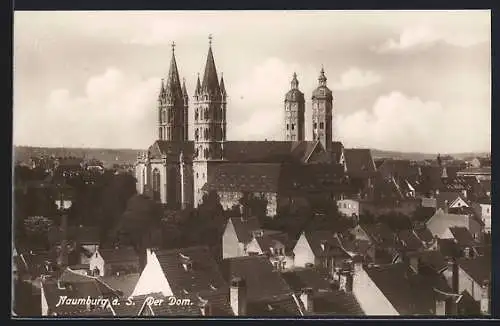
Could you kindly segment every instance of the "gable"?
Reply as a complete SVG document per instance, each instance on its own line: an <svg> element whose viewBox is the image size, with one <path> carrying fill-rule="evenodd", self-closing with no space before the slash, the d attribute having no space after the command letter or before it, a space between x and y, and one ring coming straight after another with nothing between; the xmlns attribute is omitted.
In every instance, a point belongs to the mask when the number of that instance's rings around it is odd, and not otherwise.
<svg viewBox="0 0 500 326"><path fill-rule="evenodd" d="M263 251L258 242L255 238L247 244L247 249L246 249L248 254L253 253L262 254Z"/></svg>
<svg viewBox="0 0 500 326"><path fill-rule="evenodd" d="M312 151L309 152L305 160L305 164L306 163L313 161L318 158L325 152L320 142L316 142L313 146Z"/></svg>
<svg viewBox="0 0 500 326"><path fill-rule="evenodd" d="M314 256L313 250L312 249L304 233L302 233L294 247L293 252L296 256L298 255L309 254Z"/></svg>
<svg viewBox="0 0 500 326"><path fill-rule="evenodd" d="M469 207L468 203L460 196L456 198L450 206L450 208L468 207Z"/></svg>
<svg viewBox="0 0 500 326"><path fill-rule="evenodd" d="M132 297L136 296L147 295L154 293L161 293L165 296L172 296L173 294L172 290L163 270L157 257L155 253L148 249L147 252L147 262L145 267L132 293Z"/></svg>

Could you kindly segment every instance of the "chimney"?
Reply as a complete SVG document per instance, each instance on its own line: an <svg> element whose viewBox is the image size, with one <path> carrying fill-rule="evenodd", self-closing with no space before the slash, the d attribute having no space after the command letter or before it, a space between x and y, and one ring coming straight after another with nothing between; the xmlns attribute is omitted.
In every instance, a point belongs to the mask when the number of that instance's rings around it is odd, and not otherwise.
<svg viewBox="0 0 500 326"><path fill-rule="evenodd" d="M230 301L231 307L235 316L245 316L247 313L247 292L246 283L244 279L236 277L231 280L230 295Z"/></svg>
<svg viewBox="0 0 500 326"><path fill-rule="evenodd" d="M442 316L446 315L446 301L441 299L442 298L437 298L435 303L436 303L435 311L435 315L438 316Z"/></svg>
<svg viewBox="0 0 500 326"><path fill-rule="evenodd" d="M303 288L301 292L300 298L304 306L305 310L308 314L310 314L314 313L313 300L313 289L311 288Z"/></svg>
<svg viewBox="0 0 500 326"><path fill-rule="evenodd" d="M448 262L448 274L450 275L451 279L450 285L453 293L458 295L459 289L459 280L458 269L458 265L455 260L456 259L450 259Z"/></svg>
<svg viewBox="0 0 500 326"><path fill-rule="evenodd" d="M68 227L67 222L67 214L63 213L61 216L61 227L60 232L61 236L61 240L60 242L61 248L58 259L58 264L61 268L67 266L68 261L67 260L67 231Z"/></svg>
<svg viewBox="0 0 500 326"><path fill-rule="evenodd" d="M463 191L462 189L462 194L465 199L467 199L467 191L465 188Z"/></svg>
<svg viewBox="0 0 500 326"><path fill-rule="evenodd" d="M343 271L340 276L340 282L339 290L346 292L352 292L353 280L353 273L350 271Z"/></svg>
<svg viewBox="0 0 500 326"><path fill-rule="evenodd" d="M202 316L211 316L212 314L212 309L211 305L208 300L205 300L201 298L199 298L201 302L201 310Z"/></svg>
<svg viewBox="0 0 500 326"><path fill-rule="evenodd" d="M409 258L409 263L410 267L414 270L416 274L419 274L419 266L420 262L419 261L419 257L416 255L410 255Z"/></svg>
<svg viewBox="0 0 500 326"><path fill-rule="evenodd" d="M449 203L447 199L446 201L445 199L444 204L443 210L445 214L447 214L449 209L448 204L449 206Z"/></svg>
<svg viewBox="0 0 500 326"><path fill-rule="evenodd" d="M481 314L485 315L489 315L490 313L490 296L489 281L485 280L481 288L482 291L481 294L480 304Z"/></svg>

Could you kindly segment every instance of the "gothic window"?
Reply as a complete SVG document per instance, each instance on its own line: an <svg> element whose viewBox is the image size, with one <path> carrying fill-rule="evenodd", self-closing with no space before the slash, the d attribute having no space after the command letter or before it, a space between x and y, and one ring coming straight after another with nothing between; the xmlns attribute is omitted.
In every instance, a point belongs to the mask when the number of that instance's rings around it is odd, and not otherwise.
<svg viewBox="0 0 500 326"><path fill-rule="evenodd" d="M197 147L195 150L194 157L198 157L199 153L199 151Z"/></svg>
<svg viewBox="0 0 500 326"><path fill-rule="evenodd" d="M204 151L204 157L207 158L209 157L209 152L207 148L205 148Z"/></svg>
<svg viewBox="0 0 500 326"><path fill-rule="evenodd" d="M320 129L324 129L324 123L322 122L320 122Z"/></svg>
<svg viewBox="0 0 500 326"><path fill-rule="evenodd" d="M146 178L145 169L146 171L145 167L142 171L142 183L144 186L146 182Z"/></svg>
<svg viewBox="0 0 500 326"><path fill-rule="evenodd" d="M195 132L195 141L198 141L199 139L199 129L196 129Z"/></svg>
<svg viewBox="0 0 500 326"><path fill-rule="evenodd" d="M206 121L209 117L208 116L208 108L205 108L204 113L204 118Z"/></svg>
<svg viewBox="0 0 500 326"><path fill-rule="evenodd" d="M289 130L289 124L286 124L286 129Z"/></svg>
<svg viewBox="0 0 500 326"><path fill-rule="evenodd" d="M161 112L161 121L162 123L165 122L165 112L163 109Z"/></svg>
<svg viewBox="0 0 500 326"><path fill-rule="evenodd" d="M152 188L153 192L153 199L156 200L160 200L160 180L161 182L160 172L158 169L154 169L153 172Z"/></svg>
<svg viewBox="0 0 500 326"><path fill-rule="evenodd" d="M163 140L163 130L161 126L159 129L159 139L162 140Z"/></svg>
<svg viewBox="0 0 500 326"><path fill-rule="evenodd" d="M195 112L195 121L199 120L198 119L199 113L198 107Z"/></svg>
<svg viewBox="0 0 500 326"><path fill-rule="evenodd" d="M294 130L295 128L295 124L291 124L291 130Z"/></svg>
<svg viewBox="0 0 500 326"><path fill-rule="evenodd" d="M316 121L313 125L313 129L317 129L317 124Z"/></svg>

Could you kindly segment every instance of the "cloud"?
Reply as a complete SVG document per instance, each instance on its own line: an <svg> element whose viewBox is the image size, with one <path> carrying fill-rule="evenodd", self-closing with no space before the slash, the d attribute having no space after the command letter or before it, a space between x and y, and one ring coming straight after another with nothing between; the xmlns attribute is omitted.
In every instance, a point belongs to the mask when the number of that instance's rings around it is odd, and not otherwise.
<svg viewBox="0 0 500 326"><path fill-rule="evenodd" d="M14 111L14 143L44 146L82 146L97 147L142 148L154 139L155 133L154 122L156 117L155 102L160 78L154 78L143 80L136 76L126 76L119 70L111 67L99 75L91 77L86 83L85 94L81 96L75 96L65 89L52 90L42 107L36 108L24 108L17 107Z"/></svg>
<svg viewBox="0 0 500 326"><path fill-rule="evenodd" d="M334 127L339 137L347 146L419 152L461 152L481 150L487 150L490 146L490 140L491 134L489 110L477 110L474 106L458 105L451 107L443 107L441 103L432 101L424 101L417 97L409 97L399 92L393 92L386 95L380 96L375 102L371 110L362 110L349 115L341 115L336 118ZM484 111L488 114L480 114Z"/></svg>
<svg viewBox="0 0 500 326"><path fill-rule="evenodd" d="M241 74L246 77L240 79L235 85L228 84L228 93L230 98L228 105L228 138L237 140L254 139L261 140L265 138L276 139L283 139L282 131L284 108L284 96L289 89L292 76L295 71L298 75L299 87L307 99L317 83L316 79L318 72L312 67L304 66L294 63L288 63L276 58L270 57Z"/></svg>
<svg viewBox="0 0 500 326"><path fill-rule="evenodd" d="M378 53L394 53L406 51L412 49L425 49L439 42L444 42L451 45L462 47L468 47L480 43L489 41L490 37L489 33L477 33L475 30L446 28L444 27L438 28L427 25L415 25L415 26L404 28L397 38L391 38L379 45L371 49Z"/></svg>
<svg viewBox="0 0 500 326"><path fill-rule="evenodd" d="M369 86L378 83L382 80L381 76L372 71L363 71L357 68L351 68L341 75L339 82L333 84L333 90L337 90L341 91L346 90L357 88L361 88Z"/></svg>

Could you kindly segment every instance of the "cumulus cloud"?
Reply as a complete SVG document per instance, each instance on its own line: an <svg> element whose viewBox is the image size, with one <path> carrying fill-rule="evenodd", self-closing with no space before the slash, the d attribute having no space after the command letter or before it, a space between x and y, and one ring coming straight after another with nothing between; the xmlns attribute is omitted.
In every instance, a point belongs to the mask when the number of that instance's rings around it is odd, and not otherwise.
<svg viewBox="0 0 500 326"><path fill-rule="evenodd" d="M142 79L137 76L126 76L119 70L111 67L99 75L91 77L86 84L84 96L75 96L65 89L58 89L51 92L40 108L36 109L17 107L14 111L14 143L50 146L69 146L107 147L111 146L122 148L141 148L152 141L155 135L154 120L156 116L155 103L160 78Z"/></svg>
<svg viewBox="0 0 500 326"><path fill-rule="evenodd" d="M399 92L393 92L379 97L370 110L361 110L349 115L339 115L335 122L335 128L339 137L348 146L420 152L463 152L489 149L491 133L489 110L478 111L472 106L467 105L448 107L444 107L441 103L432 101L424 101L417 97L409 97Z"/></svg>
<svg viewBox="0 0 500 326"><path fill-rule="evenodd" d="M341 80L333 84L333 90L338 90L342 91L357 88L361 88L369 86L378 83L382 80L381 76L372 71L363 71L357 68L353 67L341 75L340 79Z"/></svg>
<svg viewBox="0 0 500 326"><path fill-rule="evenodd" d="M427 25L417 25L405 28L404 28L397 38L391 38L379 45L372 48L375 52L382 53L387 53L400 52L412 49L424 49L438 42L444 42L455 46L464 47L468 47L483 42L489 41L489 33L478 33L473 30L461 30L446 28L437 28Z"/></svg>
<svg viewBox="0 0 500 326"><path fill-rule="evenodd" d="M269 58L242 74L246 77L240 79L235 85L228 84L228 92L231 97L228 104L228 138L241 140L250 139L261 140L265 138L274 139L283 139L282 131L284 108L284 96L289 89L293 73L298 73L299 87L307 99L317 83L317 69L308 66L304 66L294 63L288 63L276 58Z"/></svg>

